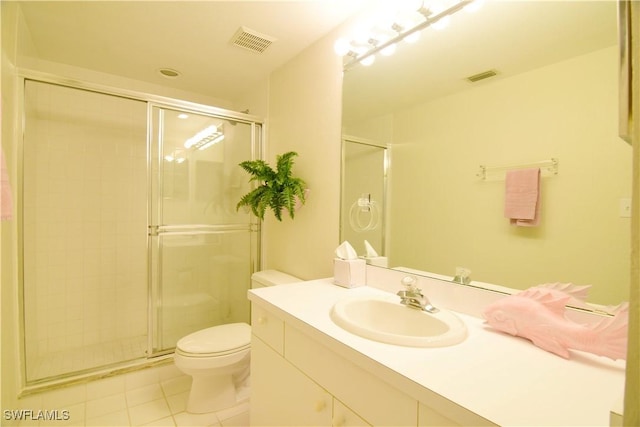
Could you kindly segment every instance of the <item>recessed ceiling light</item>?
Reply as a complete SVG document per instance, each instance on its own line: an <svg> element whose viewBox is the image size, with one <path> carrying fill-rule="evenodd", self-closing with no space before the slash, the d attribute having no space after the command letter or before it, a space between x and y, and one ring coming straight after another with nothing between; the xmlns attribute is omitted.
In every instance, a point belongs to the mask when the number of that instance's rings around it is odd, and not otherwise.
<svg viewBox="0 0 640 427"><path fill-rule="evenodd" d="M176 70L169 68L162 68L157 71L164 77L169 78L176 78L180 76L180 73Z"/></svg>
<svg viewBox="0 0 640 427"><path fill-rule="evenodd" d="M188 114L184 113L180 113L178 116L179 119L186 119L190 116Z"/></svg>

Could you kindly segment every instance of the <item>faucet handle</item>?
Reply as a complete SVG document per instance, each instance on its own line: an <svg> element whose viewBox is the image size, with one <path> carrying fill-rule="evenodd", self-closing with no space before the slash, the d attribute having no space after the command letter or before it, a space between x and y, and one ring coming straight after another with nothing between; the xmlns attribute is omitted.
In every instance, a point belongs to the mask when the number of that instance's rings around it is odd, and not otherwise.
<svg viewBox="0 0 640 427"><path fill-rule="evenodd" d="M417 280L414 276L408 275L401 280L401 284L405 286L407 291L412 292L419 292L422 291L416 287Z"/></svg>

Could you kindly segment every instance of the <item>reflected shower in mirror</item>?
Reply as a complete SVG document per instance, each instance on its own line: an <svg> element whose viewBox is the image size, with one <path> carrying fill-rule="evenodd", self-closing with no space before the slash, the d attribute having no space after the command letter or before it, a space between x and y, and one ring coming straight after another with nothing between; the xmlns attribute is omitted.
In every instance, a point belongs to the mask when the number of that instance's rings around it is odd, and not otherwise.
<svg viewBox="0 0 640 427"><path fill-rule="evenodd" d="M631 148L618 137L618 67L616 2L566 1L487 2L476 14L456 13L446 31L424 30L417 44L399 44L393 57L379 56L371 67L356 66L344 72L343 105L343 134L369 140L386 141L390 160L384 242L384 253L391 267L405 267L453 278L457 267L469 268L473 285L494 284L516 289L557 282L592 286L588 302L612 306L628 299L629 277L630 220L624 207L631 194ZM540 224L536 227L514 227L504 215L505 170L557 158L557 173L542 173ZM480 166L507 166L499 173L478 177ZM350 205L342 201L342 224ZM369 170L353 173L364 176L373 173Z"/></svg>
<svg viewBox="0 0 640 427"><path fill-rule="evenodd" d="M385 212L387 149L378 142L348 136L344 136L342 143L341 212L340 225L341 239L350 242L359 253L366 257L369 262L386 268L387 262L385 255Z"/></svg>

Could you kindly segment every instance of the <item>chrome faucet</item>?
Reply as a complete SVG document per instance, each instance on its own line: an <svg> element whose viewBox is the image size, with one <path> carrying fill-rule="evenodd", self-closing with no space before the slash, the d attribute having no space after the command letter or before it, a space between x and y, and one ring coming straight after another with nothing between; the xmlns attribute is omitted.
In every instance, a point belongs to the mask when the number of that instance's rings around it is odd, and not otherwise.
<svg viewBox="0 0 640 427"><path fill-rule="evenodd" d="M426 311L430 313L436 313L440 310L432 305L427 297L422 294L420 289L416 288L416 278L412 276L407 276L402 279L402 283L405 287L405 290L400 290L397 294L401 299L400 303L409 307Z"/></svg>

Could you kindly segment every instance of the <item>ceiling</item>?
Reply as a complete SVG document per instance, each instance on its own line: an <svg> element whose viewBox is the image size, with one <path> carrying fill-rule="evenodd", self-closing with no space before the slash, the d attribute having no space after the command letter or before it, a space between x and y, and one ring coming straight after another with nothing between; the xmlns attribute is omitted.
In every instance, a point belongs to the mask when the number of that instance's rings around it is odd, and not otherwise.
<svg viewBox="0 0 640 427"><path fill-rule="evenodd" d="M24 1L20 3L38 59L80 67L231 101L238 97L358 11L365 0L320 0L254 1L234 0L230 1ZM263 53L257 53L234 45L230 41L241 26L275 40ZM157 71L162 68L176 69L181 75L176 78L166 78Z"/></svg>
<svg viewBox="0 0 640 427"><path fill-rule="evenodd" d="M144 1L24 1L20 2L38 58L143 81L233 102L278 68L346 20L368 8L369 13L381 0ZM344 113L354 119L379 115L394 108L414 103L417 96L426 93L432 98L468 88L467 76L490 69L497 69L501 78L616 43L616 2L612 0L589 1L491 0L476 14L459 12L445 31L425 30L419 42L413 45L401 44L392 57L379 57L371 67L356 66L345 74L346 83ZM241 26L275 40L262 54L235 46L230 41ZM161 68L176 69L181 75L176 78L166 78L157 71Z"/></svg>

